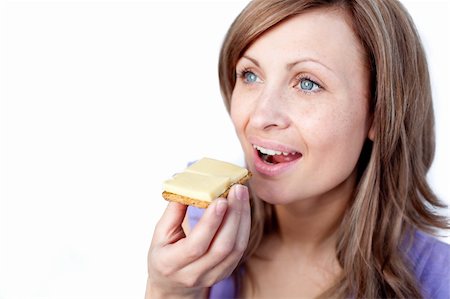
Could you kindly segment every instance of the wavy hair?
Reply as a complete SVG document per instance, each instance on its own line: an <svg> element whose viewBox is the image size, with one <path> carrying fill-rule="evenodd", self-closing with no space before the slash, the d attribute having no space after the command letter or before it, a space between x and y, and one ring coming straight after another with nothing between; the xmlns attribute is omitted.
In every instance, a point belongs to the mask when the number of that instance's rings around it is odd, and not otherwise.
<svg viewBox="0 0 450 299"><path fill-rule="evenodd" d="M266 31L287 19L315 8L329 8L342 9L351 16L353 30L365 50L371 78L370 104L375 132L374 141L367 140L358 163L359 179L351 202L340 225L337 249L337 258L343 270L341 275L332 287L323 293L321 297L339 297L377 298L381 297L416 298L423 296L404 253L404 241L417 229L432 233L439 229L449 229L450 225L447 218L438 214L436 209L446 207L432 191L426 179L426 175L433 161L435 146L434 119L430 81L425 53L414 23L405 8L395 0L257 0L249 3L232 24L223 42L219 60L219 81L224 102L229 112L232 92L236 81L235 67L238 61L253 42ZM276 218L272 206L252 196L252 220L250 242L241 262L245 267L245 262L256 250L265 234L276 229Z"/></svg>

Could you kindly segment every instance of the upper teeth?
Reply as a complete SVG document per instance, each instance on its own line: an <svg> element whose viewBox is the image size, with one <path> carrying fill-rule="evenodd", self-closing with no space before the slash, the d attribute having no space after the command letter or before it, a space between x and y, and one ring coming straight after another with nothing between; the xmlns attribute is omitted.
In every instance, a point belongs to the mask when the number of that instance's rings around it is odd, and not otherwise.
<svg viewBox="0 0 450 299"><path fill-rule="evenodd" d="M279 155L284 154L282 155L286 156L290 154L295 154L295 152L285 152L268 149L265 148L257 145L253 145L253 147L262 153L268 155Z"/></svg>

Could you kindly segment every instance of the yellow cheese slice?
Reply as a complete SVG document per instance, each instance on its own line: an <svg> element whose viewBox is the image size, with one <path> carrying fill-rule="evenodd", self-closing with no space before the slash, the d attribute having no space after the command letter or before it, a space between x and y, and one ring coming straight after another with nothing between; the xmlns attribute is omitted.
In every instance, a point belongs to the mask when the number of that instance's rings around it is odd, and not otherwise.
<svg viewBox="0 0 450 299"><path fill-rule="evenodd" d="M247 175L248 171L247 169L238 166L230 163L209 158L203 158L196 162L187 168L186 168L185 172L201 174L219 177L228 177L232 183L236 183L238 181L243 177Z"/></svg>
<svg viewBox="0 0 450 299"><path fill-rule="evenodd" d="M190 172L184 172L176 175L171 179L165 181L163 185L164 191L200 200L211 201L224 193L230 184L230 180L228 177L220 176L214 176Z"/></svg>

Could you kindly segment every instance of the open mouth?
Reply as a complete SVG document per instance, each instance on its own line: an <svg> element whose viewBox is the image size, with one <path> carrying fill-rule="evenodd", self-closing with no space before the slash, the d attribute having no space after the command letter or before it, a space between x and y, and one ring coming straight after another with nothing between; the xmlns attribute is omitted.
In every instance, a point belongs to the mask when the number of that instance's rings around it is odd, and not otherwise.
<svg viewBox="0 0 450 299"><path fill-rule="evenodd" d="M285 152L268 149L265 148L260 146L254 145L253 145L262 161L267 164L270 165L275 165L281 163L286 163L291 162L298 159L302 157L302 154L299 152Z"/></svg>

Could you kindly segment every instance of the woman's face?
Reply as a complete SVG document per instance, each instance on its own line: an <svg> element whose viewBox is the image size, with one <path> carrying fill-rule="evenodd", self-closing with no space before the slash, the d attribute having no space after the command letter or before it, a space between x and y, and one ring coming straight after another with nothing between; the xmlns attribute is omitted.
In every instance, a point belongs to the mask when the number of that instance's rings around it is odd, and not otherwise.
<svg viewBox="0 0 450 299"><path fill-rule="evenodd" d="M363 49L349 24L349 17L340 10L320 9L311 11L289 19L265 33L253 43L236 65L237 79L231 102L231 116L238 136L244 150L249 169L253 172L251 186L258 197L273 204L285 204L308 198L314 198L335 192L348 181L354 187L356 166L363 144L367 137L371 122L369 111L369 75Z"/></svg>

